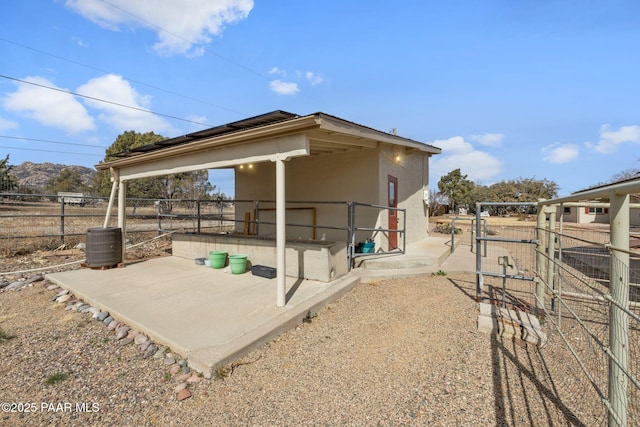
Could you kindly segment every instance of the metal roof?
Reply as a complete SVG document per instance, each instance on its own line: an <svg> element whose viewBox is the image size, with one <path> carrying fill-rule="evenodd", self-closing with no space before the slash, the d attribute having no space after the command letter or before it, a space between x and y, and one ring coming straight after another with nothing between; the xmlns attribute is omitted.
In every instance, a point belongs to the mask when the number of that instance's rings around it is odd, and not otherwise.
<svg viewBox="0 0 640 427"><path fill-rule="evenodd" d="M142 146L125 150L112 155L113 157L126 158L145 153L154 151L168 147L179 145L195 141L200 139L223 135L231 133L273 124L299 117L298 115L281 110L278 110L248 118L207 129L176 137L160 141Z"/></svg>

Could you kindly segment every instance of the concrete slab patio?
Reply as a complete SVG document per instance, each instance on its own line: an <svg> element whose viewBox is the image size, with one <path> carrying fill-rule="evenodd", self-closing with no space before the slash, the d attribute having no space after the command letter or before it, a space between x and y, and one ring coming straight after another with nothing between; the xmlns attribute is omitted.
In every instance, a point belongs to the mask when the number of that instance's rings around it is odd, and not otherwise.
<svg viewBox="0 0 640 427"><path fill-rule="evenodd" d="M300 323L307 317L337 299L361 281L431 273L441 268L460 271L475 271L475 257L466 250L458 250L450 256L450 249L445 239L436 238L430 242L411 246L405 254L384 258L381 264L371 258L368 262L374 263L373 269L357 268L331 283L287 277L287 304L283 307L276 307L276 281L247 273L235 275L225 270L217 270L194 264L194 260L172 256L128 264L125 268L102 270L84 269L50 274L46 277L87 303L108 311L116 319L143 333L159 344L167 346L187 359L191 368L209 377L217 367L234 361Z"/></svg>
<svg viewBox="0 0 640 427"><path fill-rule="evenodd" d="M356 276L350 276L328 283L287 277L287 303L285 307L276 307L276 280L255 276L249 272L238 275L197 265L192 260L175 257L164 257L131 264L125 267L106 270L85 269L49 274L49 280L70 291L83 301L107 311L116 319L145 334L158 343L167 346L188 359L190 367L209 376L215 368L238 358L297 324L301 323L303 319L344 294L360 280Z"/></svg>

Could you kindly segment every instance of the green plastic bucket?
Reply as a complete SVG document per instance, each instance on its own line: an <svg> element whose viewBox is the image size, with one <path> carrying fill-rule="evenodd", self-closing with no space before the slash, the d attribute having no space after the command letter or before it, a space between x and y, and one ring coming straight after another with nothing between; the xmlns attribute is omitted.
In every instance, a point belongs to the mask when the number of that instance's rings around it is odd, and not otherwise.
<svg viewBox="0 0 640 427"><path fill-rule="evenodd" d="M247 259L247 255L241 254L235 254L233 255L229 255L229 265L231 269L232 274L243 274L246 270Z"/></svg>
<svg viewBox="0 0 640 427"><path fill-rule="evenodd" d="M209 252L209 256L211 267L211 268L218 269L222 268L226 265L227 252L223 251L211 251Z"/></svg>

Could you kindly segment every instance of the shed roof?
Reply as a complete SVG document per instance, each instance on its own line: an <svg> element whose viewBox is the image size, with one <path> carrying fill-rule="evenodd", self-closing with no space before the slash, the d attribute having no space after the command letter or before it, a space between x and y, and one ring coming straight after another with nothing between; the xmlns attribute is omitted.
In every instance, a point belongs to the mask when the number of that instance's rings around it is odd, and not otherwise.
<svg viewBox="0 0 640 427"><path fill-rule="evenodd" d="M320 155L375 147L379 143L386 143L433 154L439 154L442 150L433 146L354 123L322 112L301 116L281 110L271 112L161 141L139 147L126 150L115 154L118 159L98 164L95 168L102 170L113 168L117 169L131 165L152 162L162 158L178 156L182 153L213 150L240 144L293 134L305 133L309 141L309 155Z"/></svg>

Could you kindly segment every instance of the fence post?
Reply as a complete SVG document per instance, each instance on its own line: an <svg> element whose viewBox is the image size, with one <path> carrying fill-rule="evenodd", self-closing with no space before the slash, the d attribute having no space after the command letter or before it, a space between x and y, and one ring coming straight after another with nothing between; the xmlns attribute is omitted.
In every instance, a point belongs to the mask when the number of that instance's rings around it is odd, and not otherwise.
<svg viewBox="0 0 640 427"><path fill-rule="evenodd" d="M608 397L611 409L608 418L610 426L616 425L627 426L628 390L628 378L625 372L628 368L629 324L628 312L629 308L629 227L630 223L629 214L629 195L619 195L611 190L610 203L610 224L611 246L621 250L611 250L609 271L611 296L615 304L610 304L609 323L609 341L611 352L613 357L609 359L609 376L608 380L609 392Z"/></svg>
<svg viewBox="0 0 640 427"><path fill-rule="evenodd" d="M536 305L537 311L541 313L544 312L545 302L545 286L543 281L544 273L546 270L545 265L544 248L546 247L545 242L545 229L546 221L545 206L541 204L538 204L536 231L536 237L538 242L536 246Z"/></svg>
<svg viewBox="0 0 640 427"><path fill-rule="evenodd" d="M482 241L480 240L481 232L481 203L476 203L476 301L481 303L482 299L483 283L483 278L481 266L482 257L481 253L482 249Z"/></svg>
<svg viewBox="0 0 640 427"><path fill-rule="evenodd" d="M550 211L549 218L549 227L547 245L548 245L547 252L548 259L547 262L547 286L548 286L555 290L554 279L555 264L556 238L556 213L555 209L553 206L549 207L554 209ZM551 311L555 311L555 298L552 298L551 303Z"/></svg>
<svg viewBox="0 0 640 427"><path fill-rule="evenodd" d="M157 208L157 212L158 230L158 235L161 235L163 231L162 232L162 228L161 203L163 203L159 199L154 202Z"/></svg>
<svg viewBox="0 0 640 427"><path fill-rule="evenodd" d="M200 234L201 232L201 205L200 200L198 200L196 201L197 207L197 233Z"/></svg>
<svg viewBox="0 0 640 427"><path fill-rule="evenodd" d="M60 244L64 246L65 223L64 225L65 219L65 209L64 196L63 196L61 197L60 198Z"/></svg>

